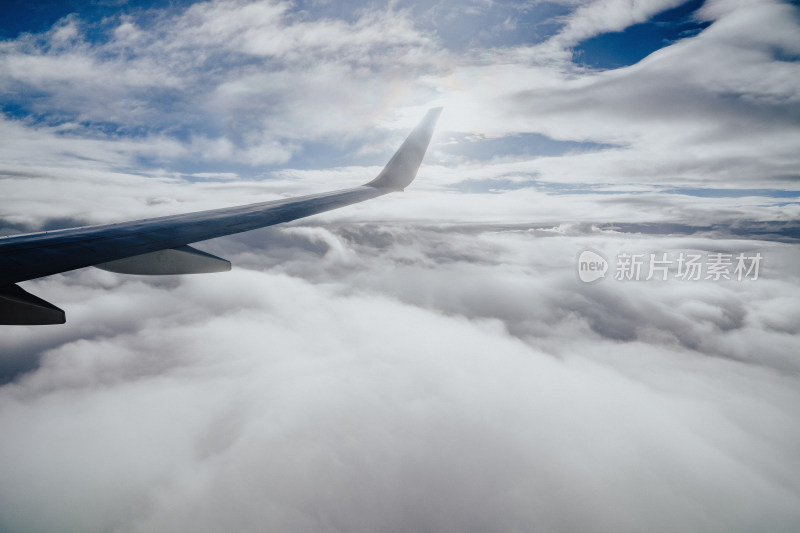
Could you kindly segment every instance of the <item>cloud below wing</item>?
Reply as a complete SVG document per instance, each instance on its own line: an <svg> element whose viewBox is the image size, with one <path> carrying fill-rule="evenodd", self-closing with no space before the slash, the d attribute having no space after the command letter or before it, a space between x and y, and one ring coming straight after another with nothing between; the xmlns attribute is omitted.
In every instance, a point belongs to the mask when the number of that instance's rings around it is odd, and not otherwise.
<svg viewBox="0 0 800 533"><path fill-rule="evenodd" d="M535 522L549 529L637 529L644 524L660 532L691 522L712 531L747 530L767 520L772 530L790 530L797 519L796 446L800 431L792 412L798 399L792 351L797 335L776 321L774 304L798 290L780 279L797 251L789 244L771 250L772 280L746 285L684 282L683 287L648 282L583 286L568 267L576 247L634 246L637 239L609 236L538 237L518 232L456 233L394 226L270 229L263 249L255 249L267 271L235 270L212 284L192 276L163 286L92 270L71 277L60 298L69 302L76 330L4 336L5 346L37 345L44 356L40 369L2 388L3 457L17 458L4 464L3 526L13 529L26 524L48 529L69 512L85 530L121 529L172 530L178 525L217 529L245 522L310 531L334 523L363 532L387 524L398 531L421 526L460 530L487 525L507 531ZM58 503L34 514L26 511L30 496ZM60 443L56 446L27 448L32 439ZM668 239L661 245L686 246L685 242ZM239 239L261 240L252 233Z"/></svg>

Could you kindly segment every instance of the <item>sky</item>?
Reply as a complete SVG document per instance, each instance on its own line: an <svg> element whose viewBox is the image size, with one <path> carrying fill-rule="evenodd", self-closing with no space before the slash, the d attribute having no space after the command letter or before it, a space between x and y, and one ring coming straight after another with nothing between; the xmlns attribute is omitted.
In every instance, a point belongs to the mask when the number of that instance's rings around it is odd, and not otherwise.
<svg viewBox="0 0 800 533"><path fill-rule="evenodd" d="M296 222L200 243L197 247L232 261L231 273L153 278L121 275L89 268L20 284L66 311L67 325L34 327L4 326L0 341L0 532L281 531L797 531L800 524L800 149L800 6L775 0L334 1L14 1L4 2L0 26L0 235L122 221L256 202L359 185L372 179L429 107L445 107L417 180L405 191ZM579 266L584 256L605 264L601 278ZM693 256L703 270L688 276Z"/></svg>

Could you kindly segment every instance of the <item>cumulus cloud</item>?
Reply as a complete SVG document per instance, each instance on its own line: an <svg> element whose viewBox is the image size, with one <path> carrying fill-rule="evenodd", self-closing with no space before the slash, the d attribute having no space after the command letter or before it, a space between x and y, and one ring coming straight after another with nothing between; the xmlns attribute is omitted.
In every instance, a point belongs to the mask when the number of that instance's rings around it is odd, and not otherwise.
<svg viewBox="0 0 800 533"><path fill-rule="evenodd" d="M602 149L531 159L526 153L509 155L544 182L642 184L670 182L698 186L787 188L796 180L798 63L791 60L800 48L795 7L779 2L730 3L720 0L705 4L699 15L713 22L703 33L666 46L634 66L601 72L579 68L569 60L553 60L553 42L563 51L588 37L642 21L676 2L591 2L571 10L560 30L544 43L454 52L431 32L416 26L412 10L358 10L351 19L317 18L279 2L204 2L180 11L166 10L149 17L122 16L91 24L71 15L44 34L26 34L0 46L5 99L38 117L39 121L13 125L28 137L47 135L64 148L49 153L72 154L70 146L91 139L108 154L86 145L83 149L112 169L139 164L191 173L209 171L197 167L197 162L220 165L213 171L251 170L299 161L314 150L313 142L333 143L358 155L387 154L428 105L446 105L441 127L452 134L479 133L474 139L511 137L524 133L537 133L561 140L601 143ZM469 162L464 156L441 160L452 164ZM103 34L105 39L90 41L89 30Z"/></svg>
<svg viewBox="0 0 800 533"><path fill-rule="evenodd" d="M555 181L589 181L641 183L670 181L709 185L709 181L728 187L788 187L796 181L798 129L798 62L784 60L796 56L799 45L795 7L776 2L745 3L741 8L723 12L721 3L709 3L705 12L719 17L701 34L660 49L636 65L603 72L569 70L549 63L543 45L529 47L527 63L518 58L514 69L505 64L459 69L447 79L460 82L453 98L459 112L448 117L450 128L475 131L488 130L499 136L523 132L544 133L554 138L615 144L620 146L576 157L557 157L532 163L544 179ZM540 51L546 59L535 59Z"/></svg>
<svg viewBox="0 0 800 533"><path fill-rule="evenodd" d="M66 326L7 327L0 337L0 531L348 530L540 531L795 531L800 520L798 389L799 206L792 192L798 165L797 8L785 3L708 0L698 14L712 24L701 33L663 47L635 65L611 70L587 69L572 62L572 48L587 38L642 22L677 2L561 2L566 11L548 38L485 48L478 37L454 44L421 14L456 15L446 2L422 8L405 3L321 13L319 4L220 0L91 20L73 13L45 32L0 41L0 87L5 113L0 122L0 228L7 233L166 215L358 185L371 179L428 106L445 104L439 131L416 183L406 191L295 223L200 243L198 247L231 260L236 268L222 275L146 278L86 269L21 284L67 310ZM674 279L629 281L614 280L613 258L622 253L762 253L759 280ZM589 248L613 260L609 278L589 285L577 279L576 257ZM543 134L559 149L533 156L523 144ZM496 2L464 6L471 16L498 9ZM471 150L485 142L498 150Z"/></svg>
<svg viewBox="0 0 800 533"><path fill-rule="evenodd" d="M656 240L611 233L536 231L343 224L272 229L208 243L249 268L222 275L151 282L92 270L30 284L30 290L46 290L69 310L70 326L32 330L17 328L3 338L4 350L27 348L43 355L39 369L2 388L3 518L3 528L165 531L187 526L207 531L228 527L356 530L430 528L448 530L515 529L537 524L545 530L669 530L688 525L712 531L749 530L768 521L771 530L790 531L797 522L796 446L800 432L793 413L797 399L794 311L779 302L798 296L791 268L800 259L794 246L675 237ZM612 254L617 249L760 249L766 257L763 278L754 282L604 282L583 286L573 272L577 250L590 246ZM54 502L43 510L34 501Z"/></svg>
<svg viewBox="0 0 800 533"><path fill-rule="evenodd" d="M255 165L286 162L295 149L287 141L346 134L354 124L362 127L398 101L389 92L402 96L419 73L435 68L437 51L432 38L417 32L403 12L367 10L352 23L332 19L306 20L301 15L288 13L288 2L200 2L179 13L167 9L141 22L129 16L90 25L73 16L65 18L49 32L37 35L25 34L18 39L1 43L0 58L4 73L0 84L9 100L49 120L62 120L65 115L76 122L110 124L117 134L142 131L189 138L189 154L216 160L241 161ZM104 40L89 40L88 30L106 33Z"/></svg>

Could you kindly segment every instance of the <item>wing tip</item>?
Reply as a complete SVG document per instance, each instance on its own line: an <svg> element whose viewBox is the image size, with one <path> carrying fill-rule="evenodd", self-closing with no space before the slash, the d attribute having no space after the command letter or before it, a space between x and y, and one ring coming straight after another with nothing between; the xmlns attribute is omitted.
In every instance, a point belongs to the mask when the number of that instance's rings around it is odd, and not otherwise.
<svg viewBox="0 0 800 533"><path fill-rule="evenodd" d="M414 180L426 152L435 127L443 107L434 107L429 109L424 117L409 135L376 178L364 185L376 188L392 190L402 190Z"/></svg>

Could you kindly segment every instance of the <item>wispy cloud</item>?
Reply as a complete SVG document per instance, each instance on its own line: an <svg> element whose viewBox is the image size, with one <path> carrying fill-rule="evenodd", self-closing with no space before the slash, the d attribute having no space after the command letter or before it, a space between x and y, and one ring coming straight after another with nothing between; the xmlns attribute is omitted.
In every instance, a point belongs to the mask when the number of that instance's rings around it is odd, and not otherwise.
<svg viewBox="0 0 800 533"><path fill-rule="evenodd" d="M298 14L289 13L289 3L216 2L195 4L181 13L166 11L139 21L130 16L90 23L70 15L46 34L26 34L1 46L4 75L0 81L7 102L47 124L70 122L85 128L72 134L84 135L100 124L112 138L157 134L181 141L189 156L257 165L284 163L298 150L297 139L310 140L355 132L394 102L389 93L403 93L418 73L430 69L436 55L432 39L417 32L403 12L367 10L352 23L335 20L306 21ZM90 39L89 31L102 37Z"/></svg>

